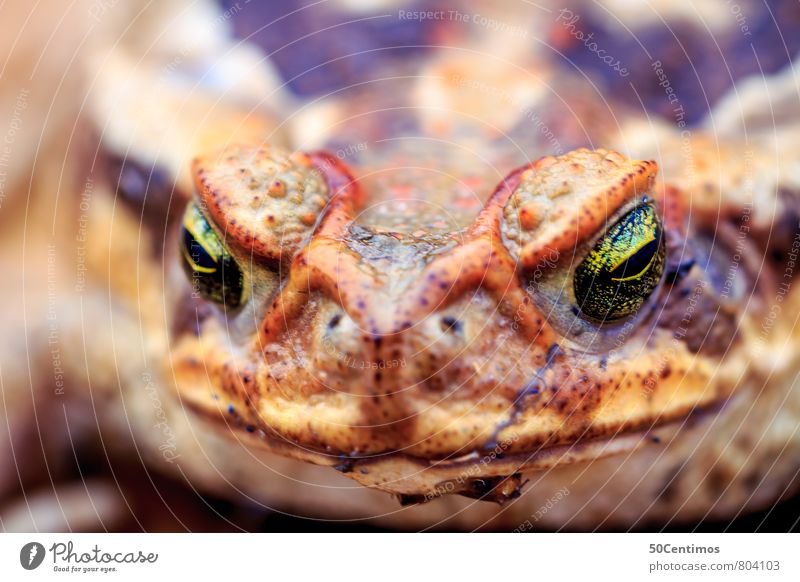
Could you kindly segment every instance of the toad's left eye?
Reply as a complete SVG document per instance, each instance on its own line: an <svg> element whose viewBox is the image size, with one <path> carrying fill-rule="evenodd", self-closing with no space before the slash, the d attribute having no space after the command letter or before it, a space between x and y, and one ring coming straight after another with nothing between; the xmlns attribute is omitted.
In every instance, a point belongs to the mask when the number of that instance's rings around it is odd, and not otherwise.
<svg viewBox="0 0 800 582"><path fill-rule="evenodd" d="M631 315L636 312L657 287L663 272L665 252L661 221L652 203L646 202L630 211L619 219L595 245L575 271L574 278L574 291L578 306L583 314L598 321L611 321Z"/></svg>
<svg viewBox="0 0 800 582"><path fill-rule="evenodd" d="M223 305L228 308L236 308L242 304L244 297L244 284L243 275L235 259L224 246L219 237L196 205L190 204L184 216L180 242L184 268L192 284L193 291L208 299Z"/></svg>

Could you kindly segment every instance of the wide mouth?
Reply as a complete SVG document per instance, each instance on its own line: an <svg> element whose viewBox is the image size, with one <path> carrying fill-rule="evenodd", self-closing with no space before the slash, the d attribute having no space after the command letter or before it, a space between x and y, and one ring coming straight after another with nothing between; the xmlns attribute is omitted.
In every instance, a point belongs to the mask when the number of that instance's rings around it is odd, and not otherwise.
<svg viewBox="0 0 800 582"><path fill-rule="evenodd" d="M666 445L692 418L692 426L697 426L701 418L717 413L718 405L712 405L703 410L694 410L680 417L656 425L617 431L609 435L583 439L567 444L541 446L529 451L510 452L512 443L507 440L498 441L486 447L464 454L435 458L418 457L401 451L390 451L377 455L351 456L307 448L259 430L237 431L229 421L207 414L207 410L197 409L193 411L198 430L220 431L227 434L231 441L258 450L263 450L303 462L329 467L353 479L362 485L378 489L397 496L402 504L426 503L444 495L461 495L502 504L518 497L528 480L521 477L544 473L575 464L587 464L616 456L629 456L642 447Z"/></svg>

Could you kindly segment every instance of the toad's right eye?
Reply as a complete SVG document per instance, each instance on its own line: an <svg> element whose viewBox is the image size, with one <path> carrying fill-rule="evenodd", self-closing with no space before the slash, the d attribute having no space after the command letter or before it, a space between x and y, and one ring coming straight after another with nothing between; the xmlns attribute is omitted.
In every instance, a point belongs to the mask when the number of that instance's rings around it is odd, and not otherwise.
<svg viewBox="0 0 800 582"><path fill-rule="evenodd" d="M654 204L647 202L630 211L617 221L599 241L580 265L576 268L574 278L574 290L580 311L590 318L601 321L609 321L625 317L637 311L657 287L664 270L665 249L661 221Z"/></svg>
<svg viewBox="0 0 800 582"><path fill-rule="evenodd" d="M195 204L190 204L184 214L180 241L184 270L192 283L193 291L207 299L229 308L238 308L244 301L244 276L236 261L226 248L203 214Z"/></svg>

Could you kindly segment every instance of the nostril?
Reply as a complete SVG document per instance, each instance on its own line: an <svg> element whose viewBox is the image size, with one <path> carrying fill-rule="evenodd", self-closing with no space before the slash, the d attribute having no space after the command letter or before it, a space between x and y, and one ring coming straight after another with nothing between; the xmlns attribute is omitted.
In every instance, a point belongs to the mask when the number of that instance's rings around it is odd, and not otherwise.
<svg viewBox="0 0 800 582"><path fill-rule="evenodd" d="M454 333L460 333L462 329L462 325L459 320L451 316L443 316L440 322L442 329L442 331L446 332L450 331Z"/></svg>

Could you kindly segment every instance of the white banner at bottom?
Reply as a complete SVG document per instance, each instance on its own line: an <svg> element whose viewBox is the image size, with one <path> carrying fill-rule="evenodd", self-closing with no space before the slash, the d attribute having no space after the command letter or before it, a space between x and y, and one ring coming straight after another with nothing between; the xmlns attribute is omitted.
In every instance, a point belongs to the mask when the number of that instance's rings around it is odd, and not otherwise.
<svg viewBox="0 0 800 582"><path fill-rule="evenodd" d="M488 580L588 576L626 581L691 579L800 580L798 537L788 534L322 534L0 534L0 580L178 580L187 575L202 575L203 580L267 579L286 580L351 581L363 577L373 580L429 580L438 574L452 580L461 577Z"/></svg>

